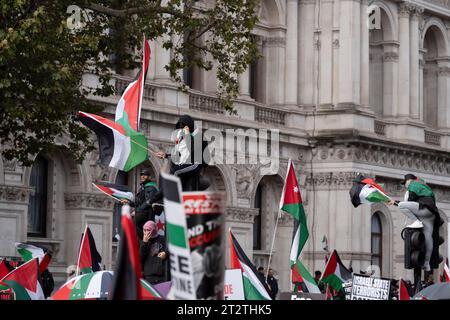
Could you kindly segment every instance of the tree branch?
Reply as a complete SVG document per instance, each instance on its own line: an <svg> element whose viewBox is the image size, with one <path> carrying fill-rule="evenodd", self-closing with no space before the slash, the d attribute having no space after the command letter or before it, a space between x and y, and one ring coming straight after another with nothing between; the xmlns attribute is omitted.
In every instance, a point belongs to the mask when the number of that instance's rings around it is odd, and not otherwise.
<svg viewBox="0 0 450 320"><path fill-rule="evenodd" d="M125 9L120 10L107 7L97 4L89 4L87 8L97 12L116 17L126 17L138 13L152 12L155 13L168 14L179 18L183 17L182 13L178 11L170 9L166 7L149 5L145 6Z"/></svg>

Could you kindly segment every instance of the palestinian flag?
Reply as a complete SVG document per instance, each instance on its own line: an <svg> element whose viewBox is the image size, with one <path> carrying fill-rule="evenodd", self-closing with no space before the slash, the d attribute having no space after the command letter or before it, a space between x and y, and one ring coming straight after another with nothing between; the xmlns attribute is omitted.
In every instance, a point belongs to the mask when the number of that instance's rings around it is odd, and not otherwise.
<svg viewBox="0 0 450 320"><path fill-rule="evenodd" d="M78 112L79 120L96 134L98 140L99 148L100 163L127 172L144 161L148 159L147 140L145 136L133 129L124 121L118 123L100 116L83 112Z"/></svg>
<svg viewBox="0 0 450 320"><path fill-rule="evenodd" d="M373 179L364 177L363 175L358 175L354 182L352 187L350 191L349 191L352 204L355 208L362 204L368 204L378 202L387 202L391 200L386 194L382 187L374 182Z"/></svg>
<svg viewBox="0 0 450 320"><path fill-rule="evenodd" d="M316 283L313 277L303 264L298 259L292 271L292 281L295 285L295 293L300 291L310 293L321 293L321 292Z"/></svg>
<svg viewBox="0 0 450 320"><path fill-rule="evenodd" d="M9 287L14 291L16 296L16 300L44 300L45 298L40 284L38 280L39 278L39 265L38 258L33 258L12 271L2 278L0 282Z"/></svg>
<svg viewBox="0 0 450 320"><path fill-rule="evenodd" d="M155 215L155 222L157 226L157 231L158 235L165 236L165 214L163 211L161 214L157 215Z"/></svg>
<svg viewBox="0 0 450 320"><path fill-rule="evenodd" d="M132 192L128 191L128 188L115 184L109 183L104 183L100 184L92 183L93 186L105 194L113 198L118 201L125 199L131 202L135 201L134 200L134 196Z"/></svg>
<svg viewBox="0 0 450 320"><path fill-rule="evenodd" d="M116 261L116 267L114 272L113 285L109 296L109 300L141 300L141 286L140 282L142 274L141 271L140 260L138 248L138 242L135 227L131 217L129 214L129 205L124 205L122 208L122 214L121 223L122 229L120 238L119 249Z"/></svg>
<svg viewBox="0 0 450 320"><path fill-rule="evenodd" d="M448 262L447 261L444 265L443 275L443 279L444 281L442 282L450 282L450 271L448 266Z"/></svg>
<svg viewBox="0 0 450 320"><path fill-rule="evenodd" d="M142 300L160 300L164 299L162 297L155 288L151 287L153 286L147 282L143 279L141 279L141 296Z"/></svg>
<svg viewBox="0 0 450 320"><path fill-rule="evenodd" d="M352 275L350 271L343 265L340 259L336 250L334 250L327 263L324 271L320 280L330 285L334 289L338 291L342 290L342 284L348 280L352 279Z"/></svg>
<svg viewBox="0 0 450 320"><path fill-rule="evenodd" d="M411 296L412 288L402 279L400 279L399 282L399 300L411 300Z"/></svg>
<svg viewBox="0 0 450 320"><path fill-rule="evenodd" d="M44 249L37 247L33 245L21 243L15 243L15 246L24 261L29 261L34 258L38 258L39 260L39 272L41 273L46 270L49 264L52 257L52 255L44 250Z"/></svg>
<svg viewBox="0 0 450 320"><path fill-rule="evenodd" d="M59 288L51 297L52 300L72 300L105 299L107 298L111 286L113 275L111 271L99 271L80 275L72 278Z"/></svg>
<svg viewBox="0 0 450 320"><path fill-rule="evenodd" d="M150 47L145 36L143 37L143 53L142 66L137 80L131 82L124 91L117 105L115 116L115 121L121 124L125 127L130 127L133 131L138 131L139 127L140 113L142 105L145 78L148 70L150 58Z"/></svg>
<svg viewBox="0 0 450 320"><path fill-rule="evenodd" d="M230 238L230 246L231 268L234 269L242 269L245 300L271 300L269 293L269 289L267 285L263 282L260 279L257 275L257 271L254 265L250 261L246 255L230 230L229 232Z"/></svg>
<svg viewBox="0 0 450 320"><path fill-rule="evenodd" d="M280 203L280 210L287 212L294 218L294 233L291 247L290 256L291 269L293 269L299 258L301 252L309 235L307 227L306 218L302 203L302 200L293 164L291 160L289 160L288 168L284 186Z"/></svg>
<svg viewBox="0 0 450 320"><path fill-rule="evenodd" d="M91 232L87 224L85 230L82 236L79 253L77 265L77 274L83 274L95 272L101 270L101 263L102 259L96 248L95 241Z"/></svg>
<svg viewBox="0 0 450 320"><path fill-rule="evenodd" d="M13 266L12 268L9 263L8 263L6 259L2 259L0 262L0 279L1 279L13 270Z"/></svg>
<svg viewBox="0 0 450 320"><path fill-rule="evenodd" d="M186 216L183 204L181 181L178 177L161 172L161 187L164 192L164 207L165 211L168 251L180 261L183 261L183 269L175 267L171 264L171 281L172 285L167 296L175 299L186 300L194 300L197 298L195 278L194 277L193 259L192 257L188 239L188 233Z"/></svg>

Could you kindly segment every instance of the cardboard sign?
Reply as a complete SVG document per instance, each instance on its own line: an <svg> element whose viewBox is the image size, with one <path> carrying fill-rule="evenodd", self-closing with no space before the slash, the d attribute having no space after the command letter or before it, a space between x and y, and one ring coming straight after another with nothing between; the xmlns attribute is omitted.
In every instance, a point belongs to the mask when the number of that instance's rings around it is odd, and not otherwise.
<svg viewBox="0 0 450 320"><path fill-rule="evenodd" d="M244 290L243 286L242 271L241 269L225 269L224 292L224 300L245 300Z"/></svg>
<svg viewBox="0 0 450 320"><path fill-rule="evenodd" d="M224 293L225 249L224 234L225 196L222 192L208 191L202 191L200 192L183 192L183 205L186 216L189 246L191 254L196 292L197 299L224 299Z"/></svg>
<svg viewBox="0 0 450 320"><path fill-rule="evenodd" d="M352 287L351 300L389 300L390 285L391 281L390 279L377 278L368 276L354 274L352 280Z"/></svg>
<svg viewBox="0 0 450 320"><path fill-rule="evenodd" d="M168 247L170 254L171 285L171 290L168 295L169 299L195 300L197 298L194 280L193 269L187 234L186 216L183 209L181 190L181 183L178 177L161 173L164 192L164 204L166 216L166 227L168 242Z"/></svg>
<svg viewBox="0 0 450 320"><path fill-rule="evenodd" d="M300 292L294 293L296 292L281 292L279 295L279 300L326 300L326 295L324 294L310 293Z"/></svg>

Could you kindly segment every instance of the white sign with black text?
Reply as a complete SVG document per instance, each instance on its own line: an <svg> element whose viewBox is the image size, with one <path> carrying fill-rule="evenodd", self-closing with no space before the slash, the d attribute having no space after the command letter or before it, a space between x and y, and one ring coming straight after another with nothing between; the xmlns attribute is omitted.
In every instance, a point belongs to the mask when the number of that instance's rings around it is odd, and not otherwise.
<svg viewBox="0 0 450 320"><path fill-rule="evenodd" d="M391 281L390 279L386 279L371 277L370 276L356 275L354 273L352 281L352 287L351 300L389 300L390 285Z"/></svg>

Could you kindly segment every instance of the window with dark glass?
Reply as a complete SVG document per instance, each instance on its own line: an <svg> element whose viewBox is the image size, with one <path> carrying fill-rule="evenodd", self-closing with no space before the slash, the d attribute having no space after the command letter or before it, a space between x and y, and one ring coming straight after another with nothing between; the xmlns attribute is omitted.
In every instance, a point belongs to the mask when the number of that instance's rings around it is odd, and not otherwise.
<svg viewBox="0 0 450 320"><path fill-rule="evenodd" d="M382 271L382 229L381 220L379 215L380 214L376 213L372 215L371 224L371 264L379 266L381 273Z"/></svg>
<svg viewBox="0 0 450 320"><path fill-rule="evenodd" d="M38 155L32 167L30 179L30 187L34 188L34 194L30 195L28 215L28 236L41 237L45 237L46 235L47 202L48 192L48 160L42 156Z"/></svg>
<svg viewBox="0 0 450 320"><path fill-rule="evenodd" d="M262 225L262 189L261 185L259 185L256 192L255 199L255 208L259 208L259 213L255 218L253 226L253 250L261 250L261 237L262 229L261 231Z"/></svg>

